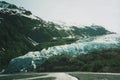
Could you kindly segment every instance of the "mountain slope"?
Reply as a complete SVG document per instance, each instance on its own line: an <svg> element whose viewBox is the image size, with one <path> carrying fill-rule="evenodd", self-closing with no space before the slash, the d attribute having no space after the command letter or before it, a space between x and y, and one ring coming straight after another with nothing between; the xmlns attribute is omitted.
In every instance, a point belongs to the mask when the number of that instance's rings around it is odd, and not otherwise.
<svg viewBox="0 0 120 80"><path fill-rule="evenodd" d="M97 36L109 34L113 33L107 30L103 27L98 25L84 26L85 27L76 26L72 26L60 25L56 23L52 22L49 22L45 21L38 17L33 15L30 11L23 8L24 7L19 7L13 4L8 3L4 1L0 1L0 39L0 66L4 67L5 66L6 66L11 59L15 57L21 56L30 51L34 51L37 50L39 51L44 48L48 48L49 46L58 45L62 44L71 43L75 41L80 38L84 38L93 36Z"/></svg>
<svg viewBox="0 0 120 80"><path fill-rule="evenodd" d="M5 24L3 24L3 26L5 25L16 28L19 32L23 34L27 37L29 37L35 41L38 42L42 42L49 41L55 37L67 37L71 36L75 37L77 36L81 37L92 36L104 35L105 34L112 33L110 32L101 26L96 25L86 26L81 28L80 26L72 26L60 25L56 23L51 22L47 22L33 15L32 14L31 12L25 9L12 4L6 3L8 2L1 1L0 4L3 6L0 6L1 7L0 12L1 17L0 15L1 22L0 20L0 22ZM17 7L12 8L8 6L15 6Z"/></svg>
<svg viewBox="0 0 120 80"><path fill-rule="evenodd" d="M45 61L50 57L56 55L66 54L74 56L77 56L83 53L87 53L99 50L107 49L111 48L115 48L120 47L120 35L118 34L112 34L108 35L96 37L87 38L82 40L78 40L78 41L71 44L66 45L58 46L49 47L48 49L44 49L40 51L30 52L29 51L26 55L14 58L15 59L12 59L8 67L5 72L8 73L16 72L27 71L31 71L35 69L36 69L36 67L44 63L44 61Z"/></svg>

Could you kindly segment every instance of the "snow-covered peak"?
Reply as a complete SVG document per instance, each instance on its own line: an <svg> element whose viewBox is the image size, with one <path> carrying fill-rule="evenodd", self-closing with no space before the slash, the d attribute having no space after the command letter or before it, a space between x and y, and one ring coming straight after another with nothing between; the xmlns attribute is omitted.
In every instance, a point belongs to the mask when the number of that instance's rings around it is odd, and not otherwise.
<svg viewBox="0 0 120 80"><path fill-rule="evenodd" d="M35 19L39 20L41 19L33 15L32 14L29 10L27 10L22 7L17 7L16 5L8 3L4 1L0 1L0 12L1 14L12 15L23 16L31 19Z"/></svg>
<svg viewBox="0 0 120 80"><path fill-rule="evenodd" d="M89 28L94 29L92 30L97 30L104 27L102 27L103 26L93 24L88 26L77 24L68 24L64 22L60 21L54 21L54 24L56 24L56 28L59 30L74 30L74 28L84 29ZM53 22L48 22L50 24ZM59 25L61 26L58 26ZM104 29L105 29L106 28L104 28Z"/></svg>
<svg viewBox="0 0 120 80"><path fill-rule="evenodd" d="M89 31L96 31L101 30L101 32L104 31L107 33L113 33L108 31L105 29L105 28L99 25L97 25L93 24L89 26L81 25L68 25L64 23L60 23L54 22L55 23L51 22L48 22L49 27L50 25L53 26L58 30L72 31L78 30L76 31L83 30L84 30L84 33L87 31L91 32ZM88 30L88 29L89 29L90 30Z"/></svg>

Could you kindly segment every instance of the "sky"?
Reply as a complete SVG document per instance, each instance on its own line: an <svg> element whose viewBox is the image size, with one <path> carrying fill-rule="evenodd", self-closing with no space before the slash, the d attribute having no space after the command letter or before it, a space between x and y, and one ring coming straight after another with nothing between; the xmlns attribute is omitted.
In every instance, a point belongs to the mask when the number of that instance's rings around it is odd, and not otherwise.
<svg viewBox="0 0 120 80"><path fill-rule="evenodd" d="M21 6L28 10L29 10L35 15L47 21L62 22L64 22L69 25L89 25L94 24L103 26L107 29L115 32L120 33L120 0L3 0L9 2L13 4L16 4L17 6Z"/></svg>

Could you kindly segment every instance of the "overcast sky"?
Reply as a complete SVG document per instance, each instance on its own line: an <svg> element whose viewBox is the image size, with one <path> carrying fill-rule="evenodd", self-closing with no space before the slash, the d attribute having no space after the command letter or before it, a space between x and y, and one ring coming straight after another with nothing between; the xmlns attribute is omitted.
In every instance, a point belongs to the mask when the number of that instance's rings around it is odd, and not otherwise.
<svg viewBox="0 0 120 80"><path fill-rule="evenodd" d="M38 16L43 19L49 21L60 21L64 22L68 24L74 24L85 25L96 24L104 26L108 29L112 31L114 31L120 33L120 0L3 0L17 5L20 6L22 6L27 9L31 11L32 11L33 14Z"/></svg>

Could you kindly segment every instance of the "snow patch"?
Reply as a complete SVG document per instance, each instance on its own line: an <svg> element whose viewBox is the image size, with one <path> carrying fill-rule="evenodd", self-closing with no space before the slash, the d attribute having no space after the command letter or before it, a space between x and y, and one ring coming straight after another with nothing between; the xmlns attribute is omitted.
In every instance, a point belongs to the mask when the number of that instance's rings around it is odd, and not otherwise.
<svg viewBox="0 0 120 80"><path fill-rule="evenodd" d="M23 16L29 18L33 20L39 20L39 18L33 15L29 15L21 14Z"/></svg>
<svg viewBox="0 0 120 80"><path fill-rule="evenodd" d="M36 42L29 37L28 38L33 45L36 46L40 44Z"/></svg>
<svg viewBox="0 0 120 80"><path fill-rule="evenodd" d="M35 30L41 28L39 27L33 27L32 31L33 30Z"/></svg>

